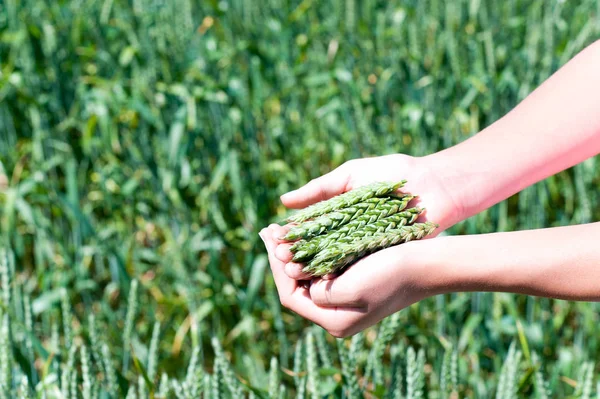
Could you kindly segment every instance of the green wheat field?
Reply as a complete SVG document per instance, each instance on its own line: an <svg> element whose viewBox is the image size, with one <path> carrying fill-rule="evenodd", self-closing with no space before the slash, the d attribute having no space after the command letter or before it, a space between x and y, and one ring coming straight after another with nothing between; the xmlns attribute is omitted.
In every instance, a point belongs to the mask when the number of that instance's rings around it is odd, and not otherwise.
<svg viewBox="0 0 600 399"><path fill-rule="evenodd" d="M121 398L590 398L599 396L600 305L503 294L479 293L438 296L409 307L355 337L340 341L280 306L258 230L287 216L278 196L353 158L400 152L420 157L462 141L502 116L582 48L600 37L600 1L514 0L407 1L361 0L1 0L0 13L0 398L96 399ZM472 234L584 223L600 219L600 168L594 158L532 187L485 212L452 228L447 234Z"/></svg>

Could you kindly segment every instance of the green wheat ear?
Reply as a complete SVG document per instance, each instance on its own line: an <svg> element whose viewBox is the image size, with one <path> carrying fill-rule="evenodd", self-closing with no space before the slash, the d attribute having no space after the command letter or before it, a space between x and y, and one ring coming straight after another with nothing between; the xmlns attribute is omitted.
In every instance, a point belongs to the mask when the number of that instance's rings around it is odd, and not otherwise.
<svg viewBox="0 0 600 399"><path fill-rule="evenodd" d="M423 212L423 208L412 208L408 210L395 213L386 217L386 212L371 212L356 220L357 224L361 227L350 230L348 228L349 233L338 230L332 231L325 235L318 236L308 241L301 241L301 244L294 248L294 244L290 250L294 253L293 262L304 262L310 259L329 246L338 243L350 243L360 238L382 232L412 224L418 217Z"/></svg>
<svg viewBox="0 0 600 399"><path fill-rule="evenodd" d="M331 245L324 250L320 252L303 268L303 272L307 273L314 276L321 276L337 272L359 259L369 254L382 249L405 242L421 239L428 235L432 234L438 226L434 223L429 222L425 222L390 230L361 238L349 243L341 243Z"/></svg>
<svg viewBox="0 0 600 399"><path fill-rule="evenodd" d="M317 203L299 211L287 219L290 222L298 223L350 206L374 197L381 197L394 192L403 186L407 182L404 180L396 183L388 182L378 182L363 186L332 198L328 200Z"/></svg>
<svg viewBox="0 0 600 399"><path fill-rule="evenodd" d="M338 239L347 236L356 231L383 218L391 217L391 215L397 216L398 213L404 211L410 201L416 197L410 195L406 195L401 198L384 198L386 201L376 208L368 211L345 224L334 230L310 239L310 242L304 239L297 241L289 248L294 254L309 242L310 246L314 246L316 251L322 249L328 245L328 241ZM298 227L301 227L310 222L305 222ZM283 239L288 239L287 234Z"/></svg>
<svg viewBox="0 0 600 399"><path fill-rule="evenodd" d="M380 208L390 199L388 198L371 198L366 200L330 213L322 215L313 220L305 222L297 226L291 228L284 238L286 241L293 241L313 237L327 231L332 230L349 222L356 219L365 214Z"/></svg>
<svg viewBox="0 0 600 399"><path fill-rule="evenodd" d="M405 196L402 198L372 198L345 208L320 216L313 220L305 222L297 226L292 227L284 239L288 241L292 241L310 238L345 225L357 219L365 225L376 221L403 210L414 197L412 196Z"/></svg>

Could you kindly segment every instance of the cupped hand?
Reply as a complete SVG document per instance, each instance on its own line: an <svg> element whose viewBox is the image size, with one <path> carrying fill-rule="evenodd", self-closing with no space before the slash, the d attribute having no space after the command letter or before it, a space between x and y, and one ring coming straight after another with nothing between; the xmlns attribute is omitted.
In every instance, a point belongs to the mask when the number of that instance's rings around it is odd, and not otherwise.
<svg viewBox="0 0 600 399"><path fill-rule="evenodd" d="M261 235L269 253L269 260L282 303L286 307L321 326L335 336L348 336L369 327L385 317L429 295L425 282L426 275L407 259L407 248L417 243L408 243L377 252L355 263L339 276L326 276L322 278L312 278L301 271L304 265L291 262L290 244L278 239L284 236L290 226L272 225L262 231ZM281 197L283 204L291 208L302 208L372 182L408 180L400 191L418 196L411 205L416 205L427 209L418 221L432 221L439 225L436 234L462 220L463 212L453 194L457 187L444 177L446 172L428 157L418 158L397 154L386 156L353 160L346 163L329 173L313 180L304 186Z"/></svg>
<svg viewBox="0 0 600 399"><path fill-rule="evenodd" d="M464 215L459 202L455 200L457 196L455 192L458 188L445 178L445 167L441 166L436 162L432 162L428 156L419 158L400 154L352 160L345 163L329 173L315 179L298 189L285 194L281 198L284 205L290 208L303 208L317 202L325 200L353 189L377 181L394 181L407 180L406 184L400 191L418 196L414 201L414 205L423 206L426 210L420 221L431 221L437 223L440 227L436 230L436 234L460 221Z"/></svg>
<svg viewBox="0 0 600 399"><path fill-rule="evenodd" d="M417 266L412 266L408 255L408 246L415 243L408 243L377 252L355 263L342 274L334 278L328 279L297 280L298 276L290 275L286 271L286 265L290 260L289 251L282 249L284 244L278 239L287 232L287 228L274 224L261 231L260 235L264 242L268 252L269 261L281 302L287 308L319 325L335 337L348 337L376 323L385 317L410 305L432 294L427 288L422 277L426 273Z"/></svg>

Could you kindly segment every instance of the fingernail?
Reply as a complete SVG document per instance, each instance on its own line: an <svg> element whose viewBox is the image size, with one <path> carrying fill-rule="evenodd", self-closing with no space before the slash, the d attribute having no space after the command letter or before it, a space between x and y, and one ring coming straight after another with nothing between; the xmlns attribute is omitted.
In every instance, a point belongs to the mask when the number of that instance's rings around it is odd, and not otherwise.
<svg viewBox="0 0 600 399"><path fill-rule="evenodd" d="M288 192L280 196L281 201L282 200L286 200L284 199L288 198L296 192L298 190L295 190Z"/></svg>

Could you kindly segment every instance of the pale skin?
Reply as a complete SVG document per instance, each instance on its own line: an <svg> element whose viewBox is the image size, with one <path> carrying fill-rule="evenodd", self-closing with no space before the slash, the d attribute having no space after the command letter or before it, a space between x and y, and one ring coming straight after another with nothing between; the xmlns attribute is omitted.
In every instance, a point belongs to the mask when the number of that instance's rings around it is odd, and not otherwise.
<svg viewBox="0 0 600 399"><path fill-rule="evenodd" d="M268 252L270 264L282 305L321 326L337 338L352 335L376 323L383 318L427 297L452 292L489 291L515 293L573 300L600 301L600 222L566 227L464 236L448 236L408 243L380 251L357 262L339 276L312 279L301 272L302 265L292 263L288 244L278 239L286 233L288 226L271 225L260 232ZM281 200L288 208L301 208L373 181L406 179L409 183L401 190L419 194L419 205L427 209L423 219L439 223L440 231L484 210L535 183L600 153L600 40L581 52L504 117L463 143L431 155L418 158L399 154L351 161L295 190L282 196Z"/></svg>

